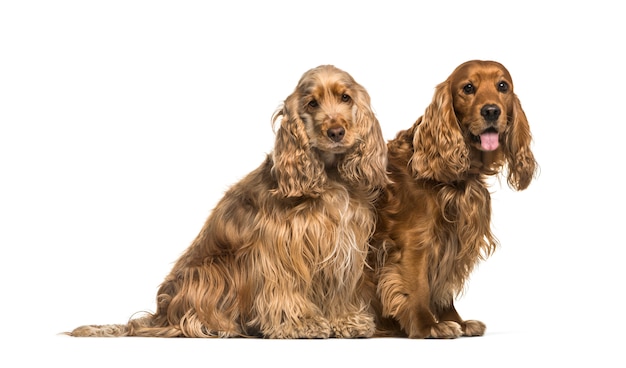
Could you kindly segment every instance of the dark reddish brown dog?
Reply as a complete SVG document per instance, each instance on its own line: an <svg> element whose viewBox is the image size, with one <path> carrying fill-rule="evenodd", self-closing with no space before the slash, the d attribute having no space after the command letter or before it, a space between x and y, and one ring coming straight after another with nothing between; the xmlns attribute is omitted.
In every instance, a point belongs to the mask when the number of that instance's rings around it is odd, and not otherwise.
<svg viewBox="0 0 626 368"><path fill-rule="evenodd" d="M411 128L398 133L396 138L388 142L388 169L391 180L378 204L379 216L373 250L368 258L373 269L368 287L369 298L381 302L376 307L379 318L379 328L384 334L405 335L411 338L450 338L483 335L486 327L481 321L461 319L453 303L476 263L493 252L497 242L490 228L491 201L486 179L505 172L509 186L517 191L527 188L536 172L537 165L530 147L531 135L526 116L514 91L512 79L506 68L498 62L472 60L458 66L444 83L438 84L431 104Z"/></svg>

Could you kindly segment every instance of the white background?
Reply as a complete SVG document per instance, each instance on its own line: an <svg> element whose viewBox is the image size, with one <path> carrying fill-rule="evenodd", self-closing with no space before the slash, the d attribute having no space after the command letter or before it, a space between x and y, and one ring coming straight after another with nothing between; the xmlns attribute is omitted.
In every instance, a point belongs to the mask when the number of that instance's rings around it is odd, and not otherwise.
<svg viewBox="0 0 626 368"><path fill-rule="evenodd" d="M412 4L408 1L135 1L7 1L0 4L0 310L5 366L198 366L227 365L324 366L530 366L624 366L624 211L624 66L624 11L614 1L577 2L431 1ZM460 63L470 59L493 59L507 65L531 126L540 174L526 191L514 192L504 184L493 186L493 229L502 244L495 254L477 268L456 306L463 317L483 320L488 326L486 336L445 341L396 339L292 341L193 339L76 339L56 334L83 324L123 323L136 311L154 310L156 289L182 251L188 246L225 190L260 164L274 145L270 117L307 69L329 63L346 70L369 91L386 139L409 127L425 110L437 85Z"/></svg>

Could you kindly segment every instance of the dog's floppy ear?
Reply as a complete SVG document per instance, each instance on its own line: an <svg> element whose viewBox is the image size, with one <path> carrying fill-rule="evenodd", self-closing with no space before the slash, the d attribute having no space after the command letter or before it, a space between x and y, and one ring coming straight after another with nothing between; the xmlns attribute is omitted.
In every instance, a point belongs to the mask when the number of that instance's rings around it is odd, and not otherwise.
<svg viewBox="0 0 626 368"><path fill-rule="evenodd" d="M365 188L380 188L387 184L388 180L386 171L387 157L387 147L378 121L374 113L371 108L369 95L363 87L355 83L352 87L354 104L353 108L354 122L354 129L358 130L361 140L355 145L355 149L348 153L344 159L339 165L339 170L343 177Z"/></svg>
<svg viewBox="0 0 626 368"><path fill-rule="evenodd" d="M299 115L300 96L297 90L285 100L281 109L277 110L273 117L274 124L281 118L280 126L276 133L275 146L272 155L273 161L272 174L277 182L278 186L274 193L286 197L297 197L306 196L317 197L321 193L326 180L326 175L323 164L319 159L313 157L307 133L303 122Z"/></svg>
<svg viewBox="0 0 626 368"><path fill-rule="evenodd" d="M513 111L510 121L511 125L509 132L505 138L505 155L508 165L508 172L507 181L510 187L516 190L522 190L527 188L535 175L537 170L537 164L530 147L532 139L529 125L525 113L522 108L518 97L514 94Z"/></svg>
<svg viewBox="0 0 626 368"><path fill-rule="evenodd" d="M470 168L470 160L469 151L462 135L458 121L454 111L450 83L447 81L437 85L432 102L427 108L422 118L416 123L413 141L414 151L411 162L411 166L415 175L424 178L432 179L443 182L451 182L459 179Z"/></svg>

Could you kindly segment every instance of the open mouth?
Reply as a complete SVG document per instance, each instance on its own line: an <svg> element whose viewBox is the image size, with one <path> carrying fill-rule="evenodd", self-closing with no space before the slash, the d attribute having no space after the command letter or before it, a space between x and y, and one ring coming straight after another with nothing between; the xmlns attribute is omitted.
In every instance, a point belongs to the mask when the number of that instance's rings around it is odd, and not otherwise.
<svg viewBox="0 0 626 368"><path fill-rule="evenodd" d="M478 135L470 135L473 142L478 143L483 151L493 151L499 147L499 135L497 129L490 127Z"/></svg>

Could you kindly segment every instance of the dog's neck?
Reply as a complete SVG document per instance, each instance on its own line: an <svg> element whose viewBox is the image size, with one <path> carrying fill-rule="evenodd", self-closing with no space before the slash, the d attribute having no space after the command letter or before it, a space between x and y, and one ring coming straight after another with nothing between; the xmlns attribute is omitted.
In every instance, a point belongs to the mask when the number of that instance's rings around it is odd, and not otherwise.
<svg viewBox="0 0 626 368"><path fill-rule="evenodd" d="M319 150L317 151L321 160L324 164L326 169L332 169L336 168L338 163L343 155L344 154L338 154L330 152L326 152L320 151Z"/></svg>
<svg viewBox="0 0 626 368"><path fill-rule="evenodd" d="M494 175L498 173L503 164L503 154L501 149L499 148L493 151L482 151L472 147L470 155L471 158L470 167L467 174L473 174Z"/></svg>

